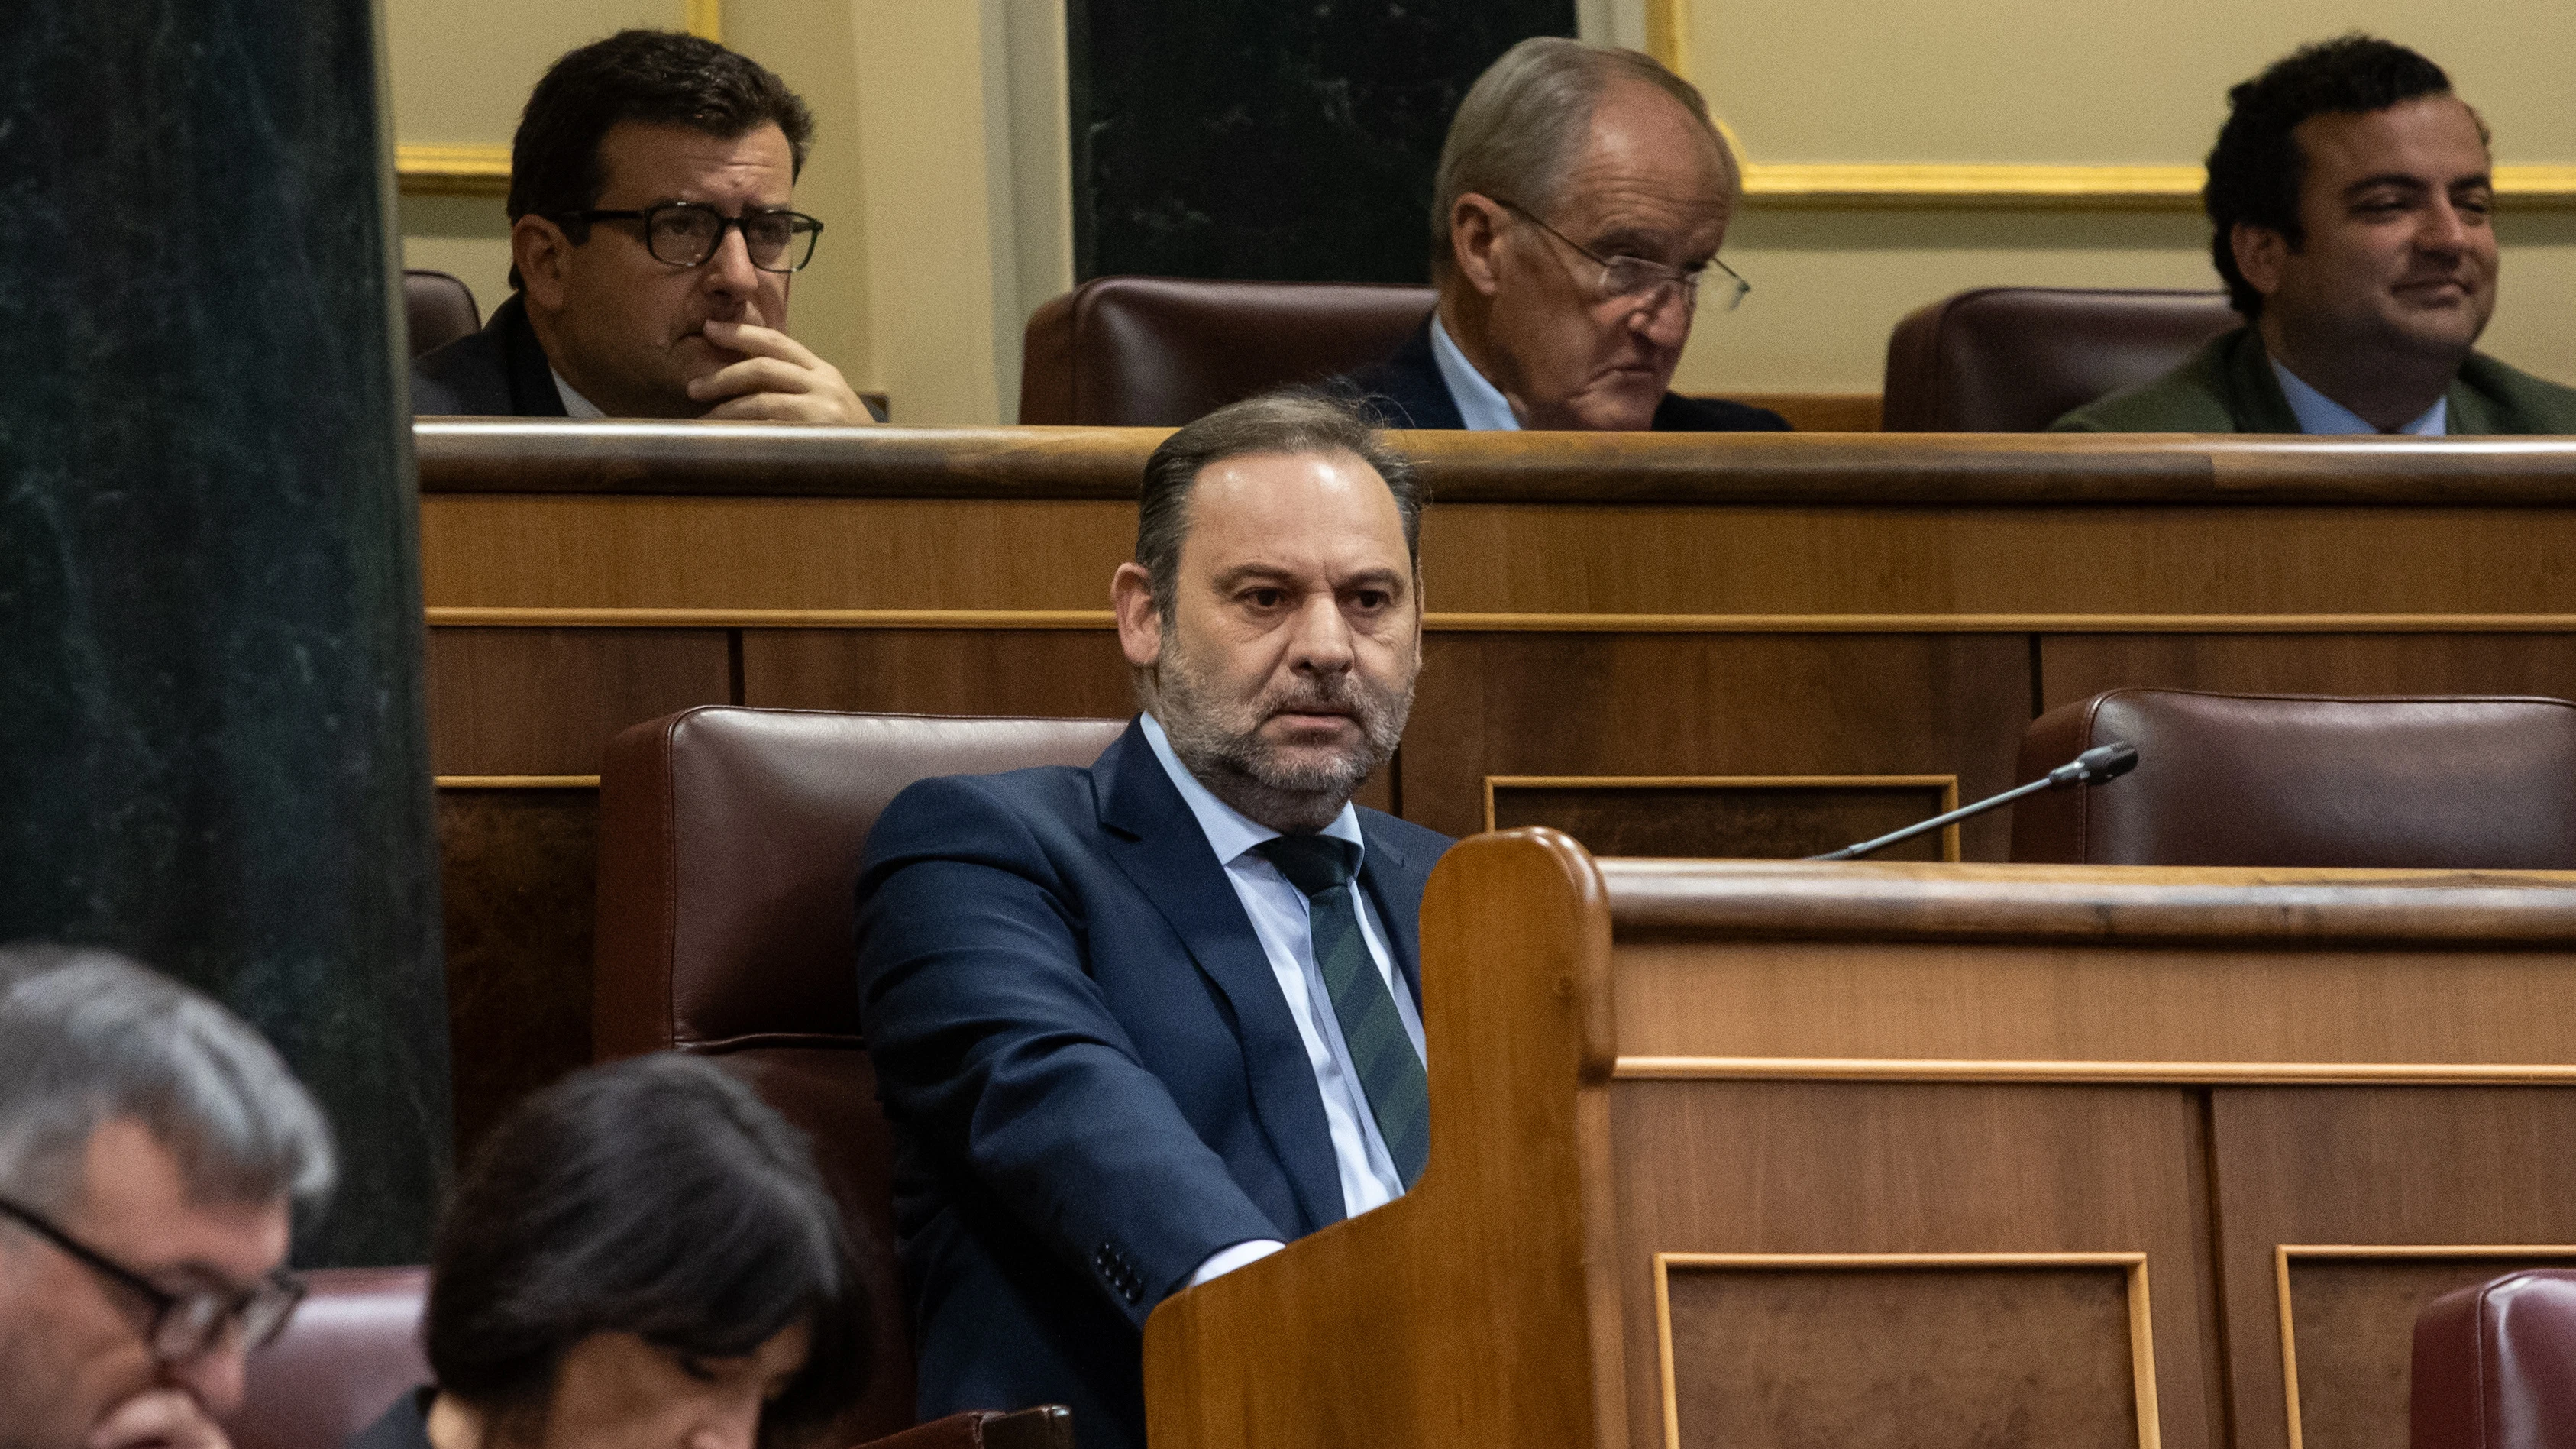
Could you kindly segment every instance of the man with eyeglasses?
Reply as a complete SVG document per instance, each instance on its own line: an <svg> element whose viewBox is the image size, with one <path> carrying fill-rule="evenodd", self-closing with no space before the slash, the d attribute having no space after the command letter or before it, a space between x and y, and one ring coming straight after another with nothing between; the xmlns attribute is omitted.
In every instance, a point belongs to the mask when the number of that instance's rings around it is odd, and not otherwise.
<svg viewBox="0 0 2576 1449"><path fill-rule="evenodd" d="M1781 430L1788 426L1776 413L1738 403L1677 395L1668 389L1699 305L1732 310L1751 288L1717 258L1740 186L1735 165L1697 90L1643 53L1543 36L1517 44L1477 79L1454 118L1439 161L1431 222L1436 311L1396 354L1343 380L1374 400L1392 427L1490 430Z"/></svg>
<svg viewBox="0 0 2576 1449"><path fill-rule="evenodd" d="M282 1330L303 1289L284 1269L292 1207L318 1204L334 1180L334 1151L320 1111L272 1049L238 1018L199 994L105 952L0 947L0 1449L226 1449L218 1420L242 1401L246 1355Z"/></svg>
<svg viewBox="0 0 2576 1449"><path fill-rule="evenodd" d="M813 131L809 109L769 70L713 42L676 32L629 30L564 55L535 87L514 138L510 195L514 292L483 329L414 361L413 408L419 414L746 419L841 423L875 421L839 371L786 333L791 277L812 258L823 224L790 206Z"/></svg>

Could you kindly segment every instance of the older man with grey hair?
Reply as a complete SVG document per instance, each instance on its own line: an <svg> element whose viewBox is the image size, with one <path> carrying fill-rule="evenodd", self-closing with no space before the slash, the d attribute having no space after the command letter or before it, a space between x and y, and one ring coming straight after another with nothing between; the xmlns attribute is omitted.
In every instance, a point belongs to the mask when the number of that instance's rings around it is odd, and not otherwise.
<svg viewBox="0 0 2576 1449"><path fill-rule="evenodd" d="M206 997L106 952L25 946L0 949L0 1449L225 1449L217 1419L242 1400L245 1356L281 1330L302 1292L284 1268L292 1209L326 1197L336 1170L325 1119L273 1049L242 1021Z"/></svg>
<svg viewBox="0 0 2576 1449"><path fill-rule="evenodd" d="M1516 45L1478 78L1455 115L1440 157L1431 222L1437 309L1402 349L1345 381L1376 400L1392 426L1484 430L1781 430L1788 425L1773 412L1727 401L1684 397L1668 390L1705 287L1712 305L1731 310L1750 288L1717 258L1741 185L1734 161L1697 89L1641 52L1541 36Z"/></svg>

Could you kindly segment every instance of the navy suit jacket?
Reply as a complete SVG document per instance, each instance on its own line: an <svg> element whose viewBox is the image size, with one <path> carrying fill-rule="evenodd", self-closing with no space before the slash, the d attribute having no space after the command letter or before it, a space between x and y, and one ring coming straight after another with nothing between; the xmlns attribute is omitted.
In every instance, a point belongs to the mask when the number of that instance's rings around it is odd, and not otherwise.
<svg viewBox="0 0 2576 1449"><path fill-rule="evenodd" d="M1440 372L1432 346L1429 316L1397 352L1376 364L1336 380L1338 386L1374 406L1391 429L1463 430L1465 421ZM1693 398L1667 391L1651 420L1652 431L1740 431L1789 430L1789 424L1776 412L1726 400Z"/></svg>
<svg viewBox="0 0 2576 1449"><path fill-rule="evenodd" d="M565 417L566 412L547 358L526 315L521 295L515 292L496 309L483 328L414 359L411 366L412 405L415 415Z"/></svg>
<svg viewBox="0 0 2576 1449"><path fill-rule="evenodd" d="M1084 1449L1142 1449L1141 1326L1211 1253L1247 1239L1295 1239L1344 1217L1339 1174L1316 1080L1277 979L1221 863L1137 724L1092 765L926 780L897 796L870 834L858 887L859 977L866 1042L898 1141L898 1246L914 1301L920 1415L1067 1403ZM1361 875L1402 975L1419 1004L1418 913L1427 875L1450 839L1376 811L1359 811L1366 847Z"/></svg>

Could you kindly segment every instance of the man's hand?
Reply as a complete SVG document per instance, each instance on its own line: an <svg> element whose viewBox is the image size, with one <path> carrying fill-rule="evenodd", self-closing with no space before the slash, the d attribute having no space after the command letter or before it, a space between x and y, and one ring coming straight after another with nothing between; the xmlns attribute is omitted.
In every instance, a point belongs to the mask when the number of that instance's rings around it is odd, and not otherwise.
<svg viewBox="0 0 2576 1449"><path fill-rule="evenodd" d="M118 1405L101 1420L87 1438L83 1449L229 1449L229 1441L195 1397L181 1389L164 1387L138 1394Z"/></svg>
<svg viewBox="0 0 2576 1449"><path fill-rule="evenodd" d="M704 337L716 346L745 354L743 359L690 381L687 392L695 401L716 404L701 416L711 419L743 419L867 425L875 420L837 369L782 332L755 325L711 320L704 325Z"/></svg>

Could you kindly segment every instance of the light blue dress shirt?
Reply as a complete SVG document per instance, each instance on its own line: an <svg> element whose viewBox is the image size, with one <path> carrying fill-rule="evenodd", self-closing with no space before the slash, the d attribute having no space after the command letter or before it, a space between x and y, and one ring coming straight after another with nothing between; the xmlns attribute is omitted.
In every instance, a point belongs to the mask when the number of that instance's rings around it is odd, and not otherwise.
<svg viewBox="0 0 2576 1449"><path fill-rule="evenodd" d="M1431 346L1436 365L1467 430L1517 431L1522 429L1505 396L1473 366L1446 331L1435 312L1430 324Z"/></svg>
<svg viewBox="0 0 2576 1449"><path fill-rule="evenodd" d="M1349 1055L1313 951L1308 898L1252 847L1281 834L1244 816L1211 793L1177 758L1160 723L1149 713L1140 722L1154 754L1195 817L1248 916L1294 1020L1318 1086L1337 1165L1345 1215L1354 1216L1393 1199L1404 1191ZM1417 1054L1424 1053L1424 1033L1409 988L1396 970L1385 933L1366 892L1353 883L1363 937ZM1275 1249L1275 1244L1246 1243L1219 1252L1193 1274L1193 1285ZM1366 849L1354 806L1348 804L1322 832Z"/></svg>
<svg viewBox="0 0 2576 1449"><path fill-rule="evenodd" d="M2380 429L2306 383L2276 359L2267 359L2305 435L2378 435ZM2447 432L2447 397L2438 399L2430 409L2398 431L2403 434L2422 436L2445 436Z"/></svg>

